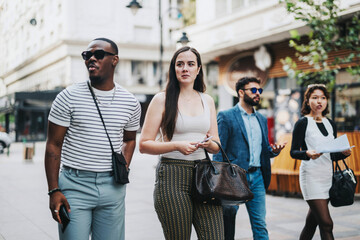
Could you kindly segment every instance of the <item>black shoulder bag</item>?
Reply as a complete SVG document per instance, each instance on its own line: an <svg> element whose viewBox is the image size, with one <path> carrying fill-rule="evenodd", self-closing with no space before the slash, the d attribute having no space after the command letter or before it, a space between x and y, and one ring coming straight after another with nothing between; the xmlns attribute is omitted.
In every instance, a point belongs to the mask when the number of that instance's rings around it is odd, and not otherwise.
<svg viewBox="0 0 360 240"><path fill-rule="evenodd" d="M352 205L354 201L354 196L356 188L357 182L353 170L348 167L344 160L342 160L346 168L347 169L341 170L337 160L335 163L335 170L332 162L333 172L332 185L329 191L330 201L332 206L336 207L343 206Z"/></svg>
<svg viewBox="0 0 360 240"><path fill-rule="evenodd" d="M88 86L93 98L95 104L97 108L99 115L101 119L107 136L111 147L112 153L112 162L113 174L115 182L121 184L125 184L129 183L129 177L128 179L129 172L126 168L127 163L122 153L118 154L120 153L115 152L110 138L107 131L101 112L99 108L96 100L95 95L91 87L89 82L88 81Z"/></svg>
<svg viewBox="0 0 360 240"><path fill-rule="evenodd" d="M207 151L205 149L206 159L197 161L194 170L194 181L192 191L192 198L196 201L216 205L238 205L253 199L254 195L249 188L246 176L246 171L237 165L231 163L221 146L218 142L214 141L220 148L224 162L211 161Z"/></svg>

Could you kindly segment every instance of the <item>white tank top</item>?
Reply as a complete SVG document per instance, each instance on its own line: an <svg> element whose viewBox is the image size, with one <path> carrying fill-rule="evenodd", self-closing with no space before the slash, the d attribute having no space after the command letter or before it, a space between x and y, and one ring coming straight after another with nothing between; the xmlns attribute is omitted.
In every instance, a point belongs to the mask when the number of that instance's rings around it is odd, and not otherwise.
<svg viewBox="0 0 360 240"><path fill-rule="evenodd" d="M206 137L206 133L210 130L210 110L207 103L203 93L199 93L202 101L204 112L200 115L195 116L191 116L183 115L179 110L178 113L174 133L171 142L176 141L190 141L195 142L202 141ZM163 157L174 159L191 160L195 160L204 159L205 157L204 148L200 148L190 155L185 155L178 151L169 152L161 155Z"/></svg>

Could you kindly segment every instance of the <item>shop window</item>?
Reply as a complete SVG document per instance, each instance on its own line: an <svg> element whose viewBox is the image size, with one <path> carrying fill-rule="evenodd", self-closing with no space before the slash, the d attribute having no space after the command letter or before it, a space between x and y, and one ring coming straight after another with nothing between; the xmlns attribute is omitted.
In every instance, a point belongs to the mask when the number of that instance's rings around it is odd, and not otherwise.
<svg viewBox="0 0 360 240"><path fill-rule="evenodd" d="M153 62L153 76L156 76L157 75L158 67L158 62Z"/></svg>
<svg viewBox="0 0 360 240"><path fill-rule="evenodd" d="M337 126L338 131L360 131L360 87L357 83L355 86L348 86L344 88L336 88L335 95L335 111L334 115Z"/></svg>
<svg viewBox="0 0 360 240"><path fill-rule="evenodd" d="M336 76L336 84L350 84L358 82L359 78L359 76L354 76L344 70L342 71L340 71Z"/></svg>
<svg viewBox="0 0 360 240"><path fill-rule="evenodd" d="M41 111L19 110L17 123L18 139L16 140L23 141L34 141L45 140L46 138L46 126L45 121L46 119L45 112Z"/></svg>
<svg viewBox="0 0 360 240"><path fill-rule="evenodd" d="M296 83L296 81L295 79L291 79L287 77L283 77L279 78L276 78L276 83L275 83L277 87L275 88L280 89L293 89L298 87Z"/></svg>

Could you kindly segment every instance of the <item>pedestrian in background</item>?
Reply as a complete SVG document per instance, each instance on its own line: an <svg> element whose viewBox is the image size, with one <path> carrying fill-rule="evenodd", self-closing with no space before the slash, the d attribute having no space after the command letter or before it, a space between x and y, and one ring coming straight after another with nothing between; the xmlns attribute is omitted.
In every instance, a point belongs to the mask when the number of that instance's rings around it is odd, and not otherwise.
<svg viewBox="0 0 360 240"><path fill-rule="evenodd" d="M305 92L301 112L305 116L298 120L294 127L292 139L292 144L290 153L292 158L303 160L301 162L299 176L300 186L303 197L307 202L309 206L309 210L306 219L305 225L300 236L300 240L312 239L318 225L319 226L321 239L326 240L334 239L333 232L333 222L328 208L329 198L329 190L332 184L332 160L338 160L343 159L351 154L351 149L338 153L317 153L315 149L317 145L332 140L337 137L337 131L336 124L330 119L325 116L329 113L328 106L329 94L324 84L310 84Z"/></svg>
<svg viewBox="0 0 360 240"><path fill-rule="evenodd" d="M267 119L253 108L258 105L260 101L260 96L263 90L260 86L260 80L252 77L243 77L236 82L236 90L239 100L239 104L228 110L219 112L217 119L221 143L224 150L232 163L238 165L247 171L247 180L250 188L254 195L254 199L245 203L250 220L254 239L269 239L265 219L266 213L265 198L266 190L270 184L271 172L270 158L278 155L285 146L285 144L279 145L278 144L270 145L268 139L268 134ZM226 240L233 240L235 235L235 222L238 206L223 206L225 237ZM223 161L221 153L214 155L214 160L219 161Z"/></svg>
<svg viewBox="0 0 360 240"><path fill-rule="evenodd" d="M209 140L200 142L211 136L215 140L219 140L216 119L216 113L214 101L210 96L206 94L200 55L194 48L184 47L175 52L170 63L168 82L165 91L157 94L152 100L148 108L140 139L140 152L150 154L160 154L161 158L156 171L156 180L154 194L154 205L164 233L165 239L170 240L190 240L192 224L194 225L198 238L204 240L223 240L223 223L221 206L217 206L194 202L191 197L191 189L193 182L193 171L195 164L195 160L205 159L204 149L211 153L216 153L220 150L216 143ZM158 132L161 136L156 140Z"/></svg>
<svg viewBox="0 0 360 240"><path fill-rule="evenodd" d="M49 115L48 132L45 157L45 166L50 198L50 209L53 217L56 221L61 223L59 216L60 205L65 205L70 217L70 222L65 231L61 231L59 226L59 233L60 239L75 240L82 240L89 239L90 234L92 240L124 240L125 198L126 185L116 184L112 175L112 150L102 122L90 90L90 86L93 90L115 151L123 154L127 163L127 168L130 164L136 143L136 132L139 127L139 123L141 112L139 103L132 94L113 81L114 71L119 59L117 45L112 41L105 38L97 38L92 41L82 55L89 73L90 84L86 81L80 82L69 87L59 93L53 104ZM61 171L59 176L60 163Z"/></svg>

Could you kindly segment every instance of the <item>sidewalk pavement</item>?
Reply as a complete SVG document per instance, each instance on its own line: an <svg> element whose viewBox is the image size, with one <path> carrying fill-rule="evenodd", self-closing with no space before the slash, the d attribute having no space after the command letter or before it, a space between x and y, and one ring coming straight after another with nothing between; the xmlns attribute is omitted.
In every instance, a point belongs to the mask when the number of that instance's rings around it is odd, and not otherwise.
<svg viewBox="0 0 360 240"><path fill-rule="evenodd" d="M45 146L45 142L37 142L35 146L35 154L32 161L23 161L23 143L12 143L9 156L0 153L0 240L49 240L58 239L57 224L52 220L48 205L47 187L43 161ZM126 240L159 240L164 239L161 227L153 207L153 193L155 173L155 167L158 160L157 156L145 155L141 154L136 150L131 167L130 183L127 187L126 208ZM277 240L290 240L297 239L303 226L308 208L306 202L298 198L289 198L267 195L267 222L270 239ZM330 206L330 210L334 223L334 231L335 239L350 240L360 239L360 201L358 200L351 206L336 208ZM238 211L236 222L236 240L252 240L252 234L246 210L243 204ZM320 239L318 230L313 239ZM192 240L197 238L193 228Z"/></svg>

